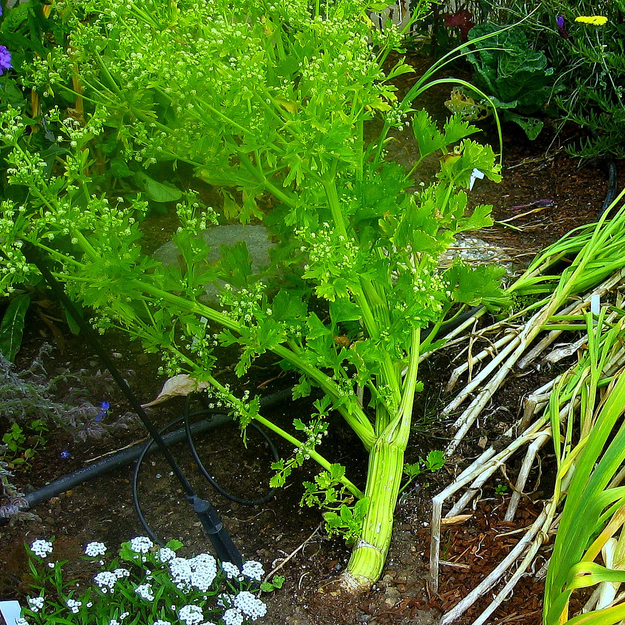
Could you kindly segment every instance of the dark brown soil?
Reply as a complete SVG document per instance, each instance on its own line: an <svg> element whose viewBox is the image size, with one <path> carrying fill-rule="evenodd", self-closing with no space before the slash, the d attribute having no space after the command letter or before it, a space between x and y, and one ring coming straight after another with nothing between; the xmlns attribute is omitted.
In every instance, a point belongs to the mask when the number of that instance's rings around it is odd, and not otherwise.
<svg viewBox="0 0 625 625"><path fill-rule="evenodd" d="M430 500L469 459L479 453L478 438L499 428L491 422L475 433L474 448L465 448L465 458L433 475L423 476L406 491L398 507L395 533L384 575L369 594L348 602L336 594L332 582L345 567L350 551L340 540L326 537L319 511L299 508L303 480L311 478L313 466L301 470L269 501L251 508L229 501L207 486L194 468L184 444L173 450L199 493L212 501L244 557L260 560L268 571L284 563L279 572L287 578L283 589L265 597L270 612L263 622L279 625L399 624L432 624L483 578L518 538L510 531L527 526L541 509L541 501L526 501L515 524L501 522L502 496L489 486L471 519L442 536L450 566L443 567L439 595L430 594L427 583ZM472 201L492 204L496 226L478 235L491 244L503 247L516 263L527 262L535 252L573 228L595 220L606 193L607 179L605 163L587 164L582 168L562 150L567 134L556 138L549 129L533 144L514 126L504 128L503 183L477 182ZM57 398L78 401L76 393L96 406L107 400L111 407L102 423L106 431L100 437L77 441L70 430L56 429L29 469L16 472L13 482L26 493L143 438L146 433L90 348L59 324L63 342L34 314L30 315L24 347L17 360L17 369L28 369L44 342L53 348L43 359L48 379L73 373L76 377L56 387ZM0 527L0 598L23 597L27 582L23 544L35 539L55 537L60 556L75 560L86 541L99 540L113 548L131 537L145 533L134 511L131 491L132 469L128 466L100 476L39 504L32 512L37 516ZM145 517L160 537L181 539L190 552L211 548L178 485L159 456L147 457L138 486ZM246 450L232 430L224 428L197 437L199 451L214 475L240 497L259 497L266 493L270 458L264 445L252 441ZM410 463L445 444L445 425L433 421L449 371L449 354L423 366L426 387L414 414L417 426L406 456ZM105 343L138 398L144 403L156 397L165 378L157 374L157 361L120 337L107 336ZM513 601L499 609L490 623L536 624L541 616L541 583L528 576L516 588ZM332 460L347 463L356 482L362 484L367 461L348 431L338 424L322 452ZM268 394L289 386L269 361L239 386ZM504 419L515 419L520 405L521 389L510 389L498 397ZM288 402L275 407L271 416L287 425L297 413L310 410L308 402ZM183 404L177 400L151 410L150 415L160 426L182 414ZM519 207L543 198L553 200L552 205L535 212ZM434 109L448 94L438 92L429 103ZM479 613L476 607L460 622L469 623ZM0 413L0 431L9 425ZM281 453L291 451L276 440ZM492 127L485 138L494 142ZM285 564L285 559L305 543Z"/></svg>

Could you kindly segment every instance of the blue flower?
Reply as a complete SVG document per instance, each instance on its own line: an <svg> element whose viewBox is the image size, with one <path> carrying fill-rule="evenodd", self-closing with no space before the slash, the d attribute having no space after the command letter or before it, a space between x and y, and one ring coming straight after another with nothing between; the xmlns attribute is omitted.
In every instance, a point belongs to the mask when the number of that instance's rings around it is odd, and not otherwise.
<svg viewBox="0 0 625 625"><path fill-rule="evenodd" d="M106 415L108 411L110 408L110 403L104 400L101 404L99 413L96 417L95 420L98 422L102 420Z"/></svg>
<svg viewBox="0 0 625 625"><path fill-rule="evenodd" d="M0 76L4 71L12 68L11 59L11 54L8 50L4 45L0 45Z"/></svg>
<svg viewBox="0 0 625 625"><path fill-rule="evenodd" d="M69 458L71 454L66 450L63 450L60 454L61 459L65 459Z"/></svg>

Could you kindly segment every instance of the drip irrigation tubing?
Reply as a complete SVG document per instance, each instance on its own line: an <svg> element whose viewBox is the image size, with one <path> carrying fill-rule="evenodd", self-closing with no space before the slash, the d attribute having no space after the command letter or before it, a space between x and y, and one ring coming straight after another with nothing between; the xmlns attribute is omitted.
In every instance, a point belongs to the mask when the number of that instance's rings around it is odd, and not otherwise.
<svg viewBox="0 0 625 625"><path fill-rule="evenodd" d="M242 505L253 506L259 505L268 501L274 496L275 488L270 489L264 496L254 499L245 499L232 494L222 487L208 472L200 458L194 443L192 433L193 427L190 423L190 417L205 414L207 410L200 410L193 413L189 412L191 396L189 396L186 403L185 414L164 426L159 433L162 435L172 427L183 421L185 426L176 431L181 433L180 439L185 438L197 466L207 481L221 494L228 499ZM164 547L164 542L160 540L146 520L139 501L139 476L143 461L146 455L156 450L154 441L150 440L139 452L133 473L132 486L133 501L136 513L148 536L155 542ZM276 447L263 429L253 422L248 425L258 433L266 444L274 460L279 461L280 457ZM228 421L232 423L232 419L228 416L226 421L220 421L218 425L222 425Z"/></svg>
<svg viewBox="0 0 625 625"><path fill-rule="evenodd" d="M27 511L48 500L89 480L119 468L159 450L151 439L147 444L142 442L78 469L16 499L10 504L0 506L0 521L9 519L20 511ZM184 418L188 424L191 419L211 413L210 417L181 428L162 436L164 442L170 447L187 439L195 449L192 437L234 422L230 415L209 410L198 410L178 418L164 428L165 431ZM291 397L291 389L286 389L261 398L261 408L267 409L282 403ZM274 445L262 430L262 435L267 442L274 459L278 459ZM272 497L273 489L260 500L250 500L252 504L263 503ZM213 480L212 485L226 497L230 495Z"/></svg>
<svg viewBox="0 0 625 625"><path fill-rule="evenodd" d="M608 164L608 188L604 202L600 210L599 215L600 216L607 210L616 198L618 191L618 169L615 161L611 160Z"/></svg>

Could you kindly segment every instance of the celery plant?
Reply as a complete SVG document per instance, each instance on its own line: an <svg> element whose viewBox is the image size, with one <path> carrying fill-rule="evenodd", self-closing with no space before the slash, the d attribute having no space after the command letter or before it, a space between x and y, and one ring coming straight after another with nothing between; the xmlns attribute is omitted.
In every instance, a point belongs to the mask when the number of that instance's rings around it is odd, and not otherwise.
<svg viewBox="0 0 625 625"><path fill-rule="evenodd" d="M59 68L76 67L85 99L93 111L84 124L54 116L69 145L60 175L47 180L39 157L23 147L24 124L13 111L3 114L3 141L10 149L10 182L30 187L29 199L18 207L6 202L0 227L9 261L1 283L8 288L27 269L18 248L24 238L47 251L56 263L56 275L81 302L97 311L99 328L118 327L141 339L147 350L163 353L168 374L185 371L208 385L211 396L230 407L244 428L253 418L294 444L294 454L276 465L272 482L279 485L308 457L318 462L324 470L307 488L302 501L325 506L328 525L357 540L344 582L353 589L365 588L379 577L387 553L410 427L420 356L436 333L421 341L423 327L440 324L452 308L498 296L499 269L466 267L459 262L442 273L437 261L459 232L490 224L489 207L477 206L467 216L467 189L475 167L497 182L500 172L492 150L468 138L478 130L454 116L439 130L425 111L417 112L411 124L420 154L411 171L386 160L384 148L390 128L406 129L411 100L424 86L421 80L401 102L386 79L411 70L400 61L385 77L381 66L400 35L390 27L381 34L373 28L362 2L352 0L312 5L300 0L278 5L254 2L129 0L122 5L105 1L83 4L91 19L77 22L70 51L33 68L33 80L57 75L56 89L68 89ZM277 241L272 267L261 275L253 274L245 245L235 245L217 266L208 266L201 228L218 217L212 209L203 210L192 194L176 208L182 224L174 238L182 257L182 267L165 267L141 252L139 222L148 207L139 199L98 197L88 174L92 145L120 146L126 157L146 166L169 159L193 164L197 176L221 189L225 217L262 220ZM244 375L256 357L271 351L300 376L293 397L307 396L315 386L323 393L310 420L294 420L294 435L260 415L258 398L238 397L215 376L215 346L239 346L238 376ZM327 415L336 410L354 431L370 456L364 492L347 478L345 468L328 461L317 448L328 428ZM407 192L422 160L440 158L437 182L423 181L417 193ZM220 311L204 303L204 284L217 278L225 282ZM378 113L385 120L380 135L369 140L365 124Z"/></svg>

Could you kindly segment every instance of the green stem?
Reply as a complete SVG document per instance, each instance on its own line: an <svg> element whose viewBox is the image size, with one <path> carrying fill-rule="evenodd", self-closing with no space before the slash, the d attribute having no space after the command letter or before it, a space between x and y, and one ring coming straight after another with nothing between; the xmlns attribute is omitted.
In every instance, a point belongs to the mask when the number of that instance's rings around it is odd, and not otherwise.
<svg viewBox="0 0 625 625"><path fill-rule="evenodd" d="M380 436L370 451L365 495L369 500L369 507L364 521L360 539L353 551L346 571L345 580L347 584L362 589L370 587L381 575L391 541L395 509L399 495L404 463L404 454L408 442L417 378L420 349L420 330L417 328L412 330L412 341L410 353L408 371L406 375L400 408L397 416Z"/></svg>

